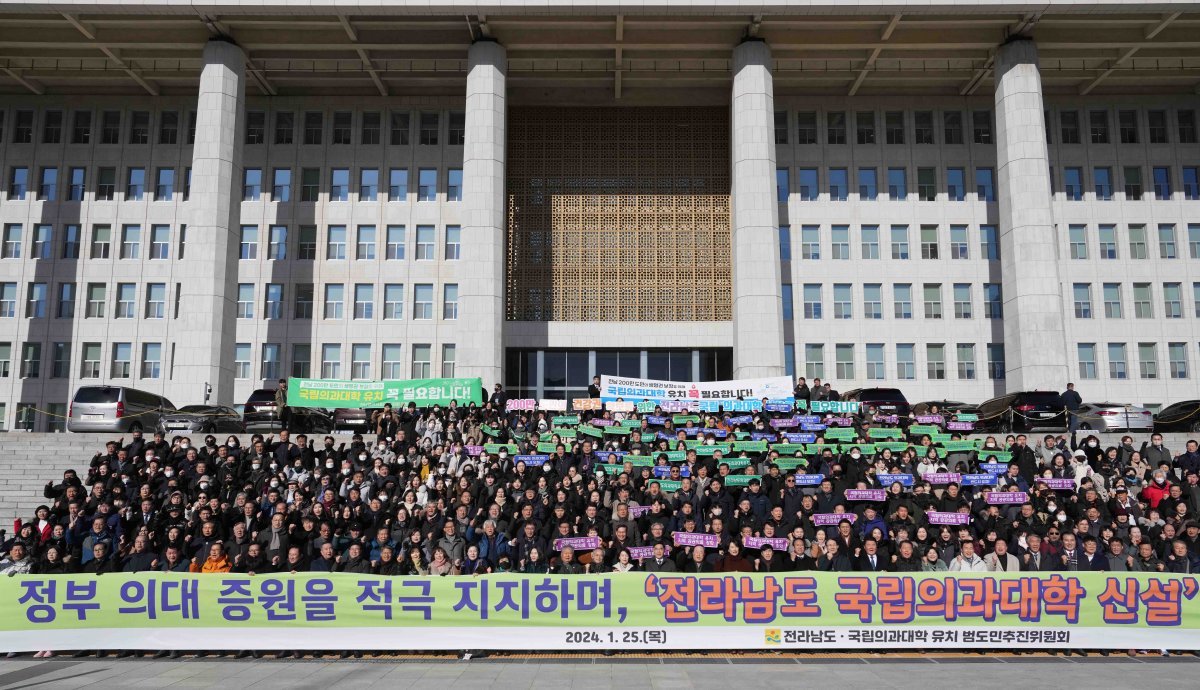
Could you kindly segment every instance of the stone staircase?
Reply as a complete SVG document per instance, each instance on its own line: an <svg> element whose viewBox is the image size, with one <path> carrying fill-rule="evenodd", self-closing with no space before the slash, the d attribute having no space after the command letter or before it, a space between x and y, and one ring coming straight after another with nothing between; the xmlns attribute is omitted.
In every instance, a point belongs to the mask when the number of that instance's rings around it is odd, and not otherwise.
<svg viewBox="0 0 1200 690"><path fill-rule="evenodd" d="M10 432L0 434L0 529L11 530L13 518L29 519L37 506L47 502L42 493L46 482L60 480L65 469L74 468L84 477L92 455L104 448L106 441L118 439L118 435L91 433L34 433ZM1174 454L1182 451L1189 434L1166 434L1164 439L1167 446ZM1117 443L1123 434L1101 434L1102 445ZM1136 444L1148 439L1150 435L1134 433ZM240 434L242 445L248 444L251 434ZM203 435L193 435L193 442L202 442ZM125 435L127 443L132 436ZM227 434L219 434L223 440Z"/></svg>

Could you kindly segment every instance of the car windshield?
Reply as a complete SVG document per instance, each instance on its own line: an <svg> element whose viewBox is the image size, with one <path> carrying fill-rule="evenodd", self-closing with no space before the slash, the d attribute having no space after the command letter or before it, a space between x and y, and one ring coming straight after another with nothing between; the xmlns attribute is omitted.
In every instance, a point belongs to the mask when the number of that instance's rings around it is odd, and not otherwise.
<svg viewBox="0 0 1200 690"><path fill-rule="evenodd" d="M897 389L892 389L881 388L877 389L867 389L862 392L859 397L864 400L906 403L906 399L901 391Z"/></svg>
<svg viewBox="0 0 1200 690"><path fill-rule="evenodd" d="M99 387L87 387L79 389L76 393L74 400L75 403L85 404L114 403L118 401L119 393L119 388Z"/></svg>
<svg viewBox="0 0 1200 690"><path fill-rule="evenodd" d="M274 402L274 391L272 390L261 389L252 393L247 402L248 404L253 403Z"/></svg>
<svg viewBox="0 0 1200 690"><path fill-rule="evenodd" d="M1058 393L1050 392L1036 392L1023 394L1019 404L1043 405L1058 406L1062 405L1061 399Z"/></svg>
<svg viewBox="0 0 1200 690"><path fill-rule="evenodd" d="M200 405L187 405L178 409L178 412L187 413L206 413L211 411L213 409L206 406Z"/></svg>

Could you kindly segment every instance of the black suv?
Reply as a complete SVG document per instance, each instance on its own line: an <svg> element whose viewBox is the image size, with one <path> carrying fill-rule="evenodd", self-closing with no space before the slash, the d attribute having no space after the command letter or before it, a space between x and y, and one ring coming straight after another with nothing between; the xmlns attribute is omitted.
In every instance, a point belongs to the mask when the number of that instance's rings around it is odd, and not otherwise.
<svg viewBox="0 0 1200 690"><path fill-rule="evenodd" d="M910 414L910 406L905 396L898 388L864 388L847 391L840 396L843 401L856 401L860 403L860 408L865 411L867 407L874 406L880 415L896 415L903 418Z"/></svg>
<svg viewBox="0 0 1200 690"><path fill-rule="evenodd" d="M1190 400L1175 403L1164 408L1154 416L1154 431L1159 433L1170 432L1193 432L1200 433L1200 400Z"/></svg>
<svg viewBox="0 0 1200 690"><path fill-rule="evenodd" d="M281 428L279 414L275 401L275 389L258 389L251 394L244 405L243 420L246 431L275 431ZM334 432L334 421L331 415L321 409L313 408L289 407L289 419L288 428L294 433L325 434Z"/></svg>
<svg viewBox="0 0 1200 690"><path fill-rule="evenodd" d="M1058 429L1065 430L1068 425L1068 419L1063 402L1059 393L1051 391L1026 391L1006 394L987 401L979 405L979 429L1003 433L1023 431L1031 431L1037 428Z"/></svg>

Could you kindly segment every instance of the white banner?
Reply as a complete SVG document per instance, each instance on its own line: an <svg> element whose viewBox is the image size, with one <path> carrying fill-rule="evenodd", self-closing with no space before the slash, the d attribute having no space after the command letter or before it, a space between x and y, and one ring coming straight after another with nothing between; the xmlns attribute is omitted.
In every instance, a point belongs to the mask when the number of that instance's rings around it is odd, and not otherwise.
<svg viewBox="0 0 1200 690"><path fill-rule="evenodd" d="M725 402L738 400L791 399L793 392L791 379L785 376L766 378L691 383L623 377L604 375L601 379L601 399L606 402L621 399L629 402L674 400L678 401Z"/></svg>

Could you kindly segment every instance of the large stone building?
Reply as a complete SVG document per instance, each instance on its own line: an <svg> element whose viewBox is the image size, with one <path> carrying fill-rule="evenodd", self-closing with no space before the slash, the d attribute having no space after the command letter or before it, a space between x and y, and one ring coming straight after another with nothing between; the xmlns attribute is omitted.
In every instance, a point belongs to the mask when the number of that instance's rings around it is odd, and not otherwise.
<svg viewBox="0 0 1200 690"><path fill-rule="evenodd" d="M200 402L209 383L216 401L235 403L282 375L367 379L476 374L526 396L559 397L581 391L594 372L701 380L794 373L831 379L838 388L895 384L911 397L981 400L1008 389L1058 388L1075 379L1086 397L1158 405L1195 395L1200 363L1200 97L1200 2L1112 3L1099 0L799 2L354 2L335 0L228 3L29 0L0 5L0 419L7 428L58 429L75 386L108 381L162 393L178 404Z"/></svg>

